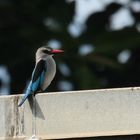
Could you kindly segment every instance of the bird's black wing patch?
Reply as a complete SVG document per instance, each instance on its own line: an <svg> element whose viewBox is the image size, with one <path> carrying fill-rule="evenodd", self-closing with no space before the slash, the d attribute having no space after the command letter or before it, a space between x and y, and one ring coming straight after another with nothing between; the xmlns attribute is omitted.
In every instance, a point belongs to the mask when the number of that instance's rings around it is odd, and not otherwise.
<svg viewBox="0 0 140 140"><path fill-rule="evenodd" d="M40 75L41 77L41 73L45 70L45 61L44 60L40 60L35 67L35 68L32 75L32 82L35 82L39 77Z"/></svg>

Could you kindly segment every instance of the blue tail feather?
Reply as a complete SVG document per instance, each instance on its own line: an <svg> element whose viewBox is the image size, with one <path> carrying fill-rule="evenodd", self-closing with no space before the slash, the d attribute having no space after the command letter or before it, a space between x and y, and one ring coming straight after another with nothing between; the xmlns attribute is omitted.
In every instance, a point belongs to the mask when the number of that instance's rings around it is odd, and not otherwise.
<svg viewBox="0 0 140 140"><path fill-rule="evenodd" d="M20 107L31 94L31 91L27 90L27 92L22 99L18 105Z"/></svg>

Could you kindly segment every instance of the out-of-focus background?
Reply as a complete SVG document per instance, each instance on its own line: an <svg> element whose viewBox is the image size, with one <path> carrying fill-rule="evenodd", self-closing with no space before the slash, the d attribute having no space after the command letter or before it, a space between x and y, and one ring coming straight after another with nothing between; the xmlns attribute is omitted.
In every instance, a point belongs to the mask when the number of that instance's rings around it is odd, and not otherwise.
<svg viewBox="0 0 140 140"><path fill-rule="evenodd" d="M47 44L53 48L60 48L66 51L64 54L56 56L55 58L57 65L57 72L56 76L48 90L49 91L81 90L86 89L112 88L117 87L140 86L140 10L140 1L136 0L31 0L33 1L25 0L16 0L12 1L8 0L1 0L0 3L0 94L21 94L24 90L30 78L35 62L34 63L35 53L38 47Z"/></svg>

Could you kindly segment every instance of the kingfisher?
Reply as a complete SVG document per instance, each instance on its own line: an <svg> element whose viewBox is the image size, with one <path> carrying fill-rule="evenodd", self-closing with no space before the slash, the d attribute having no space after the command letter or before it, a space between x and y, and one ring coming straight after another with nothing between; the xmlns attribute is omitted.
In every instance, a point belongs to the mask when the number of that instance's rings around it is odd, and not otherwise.
<svg viewBox="0 0 140 140"><path fill-rule="evenodd" d="M53 58L53 55L58 54L64 52L63 50L53 49L49 47L41 47L37 50L36 55L36 60L35 67L32 73L31 79L26 90L25 89L25 94L18 105L20 107L30 95L34 95L38 92L41 91L41 92L45 91L47 87L51 84L51 82L53 79L56 73L56 64Z"/></svg>

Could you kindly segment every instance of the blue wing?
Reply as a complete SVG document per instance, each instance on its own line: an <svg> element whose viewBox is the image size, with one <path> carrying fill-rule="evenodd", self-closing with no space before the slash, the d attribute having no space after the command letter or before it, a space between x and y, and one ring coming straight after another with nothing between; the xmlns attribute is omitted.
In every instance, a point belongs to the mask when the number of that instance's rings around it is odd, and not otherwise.
<svg viewBox="0 0 140 140"><path fill-rule="evenodd" d="M45 61L44 60L40 60L37 64L33 72L31 80L32 82L31 87L30 87L33 92L35 92L40 89L40 86L44 80L44 75L46 70Z"/></svg>
<svg viewBox="0 0 140 140"><path fill-rule="evenodd" d="M35 67L35 69L33 71L31 80L25 92L25 94L21 101L18 105L19 106L21 106L25 101L28 97L30 95L34 93L38 90L40 89L40 85L43 83L44 79L44 77L46 69L45 62L44 60L40 60Z"/></svg>

